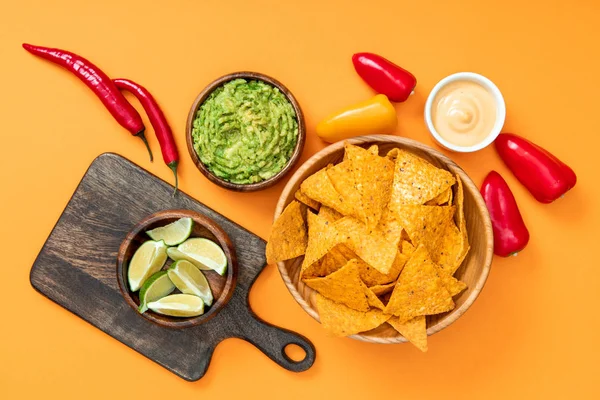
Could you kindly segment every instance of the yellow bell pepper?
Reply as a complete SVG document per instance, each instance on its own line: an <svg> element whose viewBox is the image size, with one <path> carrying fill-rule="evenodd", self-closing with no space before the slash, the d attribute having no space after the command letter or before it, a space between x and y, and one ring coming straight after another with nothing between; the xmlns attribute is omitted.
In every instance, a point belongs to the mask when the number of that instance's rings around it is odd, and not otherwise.
<svg viewBox="0 0 600 400"><path fill-rule="evenodd" d="M370 99L353 105L337 112L331 115L317 125L316 129L317 135L327 142L331 143L357 136L373 134L387 134L391 133L396 129L397 123L397 115L393 106L385 95L379 94Z"/></svg>

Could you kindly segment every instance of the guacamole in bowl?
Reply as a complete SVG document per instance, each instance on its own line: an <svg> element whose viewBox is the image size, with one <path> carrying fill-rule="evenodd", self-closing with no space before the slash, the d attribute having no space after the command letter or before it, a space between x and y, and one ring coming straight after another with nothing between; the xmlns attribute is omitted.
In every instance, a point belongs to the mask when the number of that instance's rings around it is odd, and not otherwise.
<svg viewBox="0 0 600 400"><path fill-rule="evenodd" d="M270 179L279 173L287 166L295 151L299 140L299 119L294 106L277 87L263 80L235 78L217 86L199 106L193 118L191 133L193 148L201 163L215 176L225 181L239 185L255 184Z"/></svg>

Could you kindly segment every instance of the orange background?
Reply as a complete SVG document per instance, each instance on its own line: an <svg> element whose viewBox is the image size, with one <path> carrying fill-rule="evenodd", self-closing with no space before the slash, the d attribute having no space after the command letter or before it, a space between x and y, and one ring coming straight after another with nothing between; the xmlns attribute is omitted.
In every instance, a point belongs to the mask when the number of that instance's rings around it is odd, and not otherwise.
<svg viewBox="0 0 600 400"><path fill-rule="evenodd" d="M598 182L598 140L600 4L595 0L503 1L496 4L482 0L428 1L197 1L39 1L3 1L0 7L0 114L2 119L0 169L2 183L0 244L4 257L2 279L2 327L0 345L0 398L197 398L325 398L458 398L599 398L598 371L600 312L598 241L600 186ZM492 147L471 155L450 154L479 185L489 169L498 169L511 185L532 236L528 248L516 258L495 259L486 287L471 309L450 327L430 338L429 353L422 354L410 345L385 346L327 337L321 327L293 301L273 265L266 267L250 295L253 307L263 319L308 336L317 348L317 361L308 372L297 374L282 369L249 344L233 338L218 346L207 375L197 383L187 383L36 293L29 285L29 268L90 162L107 150L121 154L170 182L172 172L159 159L151 165L142 143L120 127L84 85L64 71L23 51L22 41L76 51L97 63L112 77L129 77L146 85L158 99L172 125L182 154L181 189L266 239L276 202L285 182L259 193L238 194L215 187L200 174L185 151L184 124L191 103L200 90L214 78L235 70L255 70L277 77L294 92L304 110L309 131L303 161L326 145L315 136L314 125L329 112L373 94L355 74L350 59L355 51L379 52L413 72L419 80L415 95L398 107L398 134L432 144L421 115L427 94L438 80L453 72L471 70L488 76L501 88L507 104L506 130L525 135L569 163L578 174L579 183L566 197L550 205L538 204L504 167ZM148 136L156 156L160 149L150 129Z"/></svg>

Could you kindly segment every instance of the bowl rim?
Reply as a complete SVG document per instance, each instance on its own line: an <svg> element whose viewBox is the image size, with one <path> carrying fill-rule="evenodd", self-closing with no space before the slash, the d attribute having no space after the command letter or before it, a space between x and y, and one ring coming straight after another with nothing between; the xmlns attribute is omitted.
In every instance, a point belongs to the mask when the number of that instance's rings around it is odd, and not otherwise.
<svg viewBox="0 0 600 400"><path fill-rule="evenodd" d="M307 168L313 165L325 156L342 149L346 141L356 145L367 145L373 142L390 142L409 147L415 147L427 152L438 158L454 172L459 174L464 186L474 193L476 202L483 211L485 235L493 244L493 234L490 217L484 201L476 185L463 169L448 157L437 150L416 140L390 135L367 135L353 138L331 144L318 152L306 161L302 165L289 180L278 199L274 215L274 220L279 216L287 204L284 199L289 198L293 200L292 191L293 187ZM475 301L483 289L490 272L493 256L493 246L487 246L482 268L482 272L468 297L462 305L454 309L450 317L432 327L427 328L427 335L430 336L444 329L453 323L465 313ZM276 263L280 274L286 286L294 298L307 313L320 323L318 312L314 309L310 305L299 292L285 268L285 261L281 261ZM403 336L380 338L362 334L356 334L347 337L366 342L385 344L402 343L407 341Z"/></svg>
<svg viewBox="0 0 600 400"><path fill-rule="evenodd" d="M189 111L186 123L186 142L188 151L195 165L205 177L215 184L230 190L247 192L261 190L273 185L282 179L295 165L299 160L304 148L306 136L306 125L303 112L297 100L290 90L278 80L267 75L261 73L249 71L241 71L227 74L220 77L208 84L195 99ZM249 184L238 184L227 181L217 176L213 173L203 164L195 150L192 136L193 124L197 110L213 91L222 85L230 81L240 78L250 80L260 80L277 88L287 99L292 105L296 114L296 118L298 123L298 136L296 145L290 158L282 170L273 176L260 182Z"/></svg>
<svg viewBox="0 0 600 400"><path fill-rule="evenodd" d="M506 105L502 94L498 87L488 78L480 74L472 72L458 72L445 77L436 84L428 96L424 110L425 121L428 129L432 137L443 147L451 151L468 153L477 151L482 149L493 143L500 133L504 125L506 117ZM471 146L464 146L453 144L442 137L437 131L433 123L431 114L433 106L433 102L440 90L449 84L461 80L471 81L479 84L488 90L494 98L496 105L496 119L492 130L488 136L481 142Z"/></svg>
<svg viewBox="0 0 600 400"><path fill-rule="evenodd" d="M116 262L116 272L119 289L126 303L135 310L136 314L159 326L176 329L188 328L202 324L215 317L226 305L232 297L237 281L238 267L235 249L227 233L212 219L196 211L184 209L168 209L156 212L144 218L131 229L121 243L118 252ZM221 296L215 298L207 313L194 317L181 318L177 320L167 321L159 318L150 312L138 313L138 305L133 299L127 283L125 279L126 265L125 255L134 238L144 232L147 226L165 219L191 217L195 223L199 223L213 234L224 252L228 262L227 272L225 277L226 281Z"/></svg>

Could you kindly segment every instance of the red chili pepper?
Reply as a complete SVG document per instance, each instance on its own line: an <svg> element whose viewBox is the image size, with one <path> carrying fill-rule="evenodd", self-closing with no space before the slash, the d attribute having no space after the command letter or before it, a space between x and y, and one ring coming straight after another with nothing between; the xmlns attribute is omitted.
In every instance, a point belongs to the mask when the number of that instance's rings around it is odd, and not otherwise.
<svg viewBox="0 0 600 400"><path fill-rule="evenodd" d="M153 127L157 138L161 147L162 156L165 163L173 172L175 177L175 191L177 191L178 185L177 167L179 160L179 156L175 141L170 127L161 109L153 97L147 89L140 85L130 80L124 79L115 79L113 81L117 88L131 92L140 102L146 112Z"/></svg>
<svg viewBox="0 0 600 400"><path fill-rule="evenodd" d="M481 188L481 192L488 209L492 223L494 238L494 253L500 256L505 257L516 254L525 248L529 241L530 236L517 205L514 197L508 185L501 175L495 171L491 171L485 179Z"/></svg>
<svg viewBox="0 0 600 400"><path fill-rule="evenodd" d="M388 60L378 55L371 53L355 53L352 58L355 69L361 78L378 93L386 95L391 101L398 102L404 102L412 94L417 83L416 78L411 73Z"/></svg>
<svg viewBox="0 0 600 400"><path fill-rule="evenodd" d="M118 123L128 130L135 136L140 137L146 146L150 155L150 160L153 160L152 153L144 134L145 127L139 114L121 93L107 75L96 66L88 60L73 53L63 50L36 46L28 44L22 44L23 48L32 54L40 57L63 67L71 72L86 84L99 98Z"/></svg>
<svg viewBox="0 0 600 400"><path fill-rule="evenodd" d="M549 152L527 140L514 134L502 133L495 141L495 146L500 156L519 181L526 187L537 200L543 203L550 203L562 196L576 184L577 178L573 170Z"/></svg>

